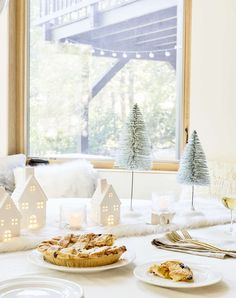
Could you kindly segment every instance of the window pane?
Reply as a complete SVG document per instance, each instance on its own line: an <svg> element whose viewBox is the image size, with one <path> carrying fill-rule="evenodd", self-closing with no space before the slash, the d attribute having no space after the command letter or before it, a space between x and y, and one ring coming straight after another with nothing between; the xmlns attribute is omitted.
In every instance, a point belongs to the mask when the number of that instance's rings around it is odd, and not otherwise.
<svg viewBox="0 0 236 298"><path fill-rule="evenodd" d="M28 151L31 156L51 156L61 154L74 154L81 153L114 157L119 149L119 139L125 122L133 104L138 103L143 114L152 146L153 158L161 160L174 160L178 157L179 129L181 118L180 100L181 96L179 88L182 84L181 69L176 69L176 65L181 65L182 33L182 13L177 4L177 0L121 0L110 1L100 0L96 1L76 0L30 0L29 86L28 107Z"/></svg>

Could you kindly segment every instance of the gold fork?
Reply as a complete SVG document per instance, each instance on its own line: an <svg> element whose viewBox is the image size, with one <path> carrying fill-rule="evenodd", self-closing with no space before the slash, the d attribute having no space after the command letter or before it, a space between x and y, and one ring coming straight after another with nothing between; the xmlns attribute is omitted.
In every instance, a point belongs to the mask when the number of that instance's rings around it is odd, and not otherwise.
<svg viewBox="0 0 236 298"><path fill-rule="evenodd" d="M215 246L205 242L197 240L192 239L192 238L188 232L187 231L187 235L185 231L185 233L187 236L186 238L184 235L184 238L180 236L180 234L175 231L173 231L173 235L174 234L176 239L179 239L179 241L190 243L197 245L198 245L207 249L211 249L219 251L221 251L221 249Z"/></svg>
<svg viewBox="0 0 236 298"><path fill-rule="evenodd" d="M181 232L185 238L186 239L192 239L191 235L189 234L187 230L183 230L182 228Z"/></svg>
<svg viewBox="0 0 236 298"><path fill-rule="evenodd" d="M215 251L220 252L227 252L236 253L236 250L232 250L224 249L221 248L206 242L198 240L194 240L189 233L185 230L181 230L181 232L183 235L183 237L179 236L181 235L175 231L171 232L171 233L173 237L172 239L175 239L176 241L190 243L197 245L206 249Z"/></svg>
<svg viewBox="0 0 236 298"><path fill-rule="evenodd" d="M181 237L180 234L175 231L171 231L168 236L171 241L172 239L172 242L178 242L194 244L195 245L202 248L216 252L236 252L236 251L227 250L223 249L220 248L205 242L197 240L189 239ZM191 237L190 234L189 236Z"/></svg>

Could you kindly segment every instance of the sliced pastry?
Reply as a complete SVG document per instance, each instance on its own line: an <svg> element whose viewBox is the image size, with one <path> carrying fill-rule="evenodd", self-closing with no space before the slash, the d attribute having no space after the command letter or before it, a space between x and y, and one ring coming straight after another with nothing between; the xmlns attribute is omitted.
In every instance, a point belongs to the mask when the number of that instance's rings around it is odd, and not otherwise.
<svg viewBox="0 0 236 298"><path fill-rule="evenodd" d="M190 268L182 263L181 261L167 261L160 264L154 264L149 268L149 272L157 276L167 279L171 279L175 281L184 281L186 282L193 281L193 274Z"/></svg>

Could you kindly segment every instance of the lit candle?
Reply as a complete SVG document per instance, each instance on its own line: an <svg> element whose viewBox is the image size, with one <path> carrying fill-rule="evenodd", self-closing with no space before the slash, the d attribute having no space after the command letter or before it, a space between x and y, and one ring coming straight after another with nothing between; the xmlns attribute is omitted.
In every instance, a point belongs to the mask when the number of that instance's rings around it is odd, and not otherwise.
<svg viewBox="0 0 236 298"><path fill-rule="evenodd" d="M82 221L82 215L79 213L72 213L69 217L69 227L73 229L79 229L81 227Z"/></svg>
<svg viewBox="0 0 236 298"><path fill-rule="evenodd" d="M158 201L159 205L159 209L160 211L167 210L169 206L168 202L168 198L165 196L161 197L158 198L159 202Z"/></svg>

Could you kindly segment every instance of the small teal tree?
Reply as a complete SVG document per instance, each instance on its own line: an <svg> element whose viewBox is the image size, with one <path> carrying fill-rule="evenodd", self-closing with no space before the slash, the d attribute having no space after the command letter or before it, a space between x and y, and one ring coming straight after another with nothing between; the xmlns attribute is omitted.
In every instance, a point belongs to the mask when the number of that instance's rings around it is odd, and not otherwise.
<svg viewBox="0 0 236 298"><path fill-rule="evenodd" d="M134 104L131 111L124 128L120 143L120 150L118 156L118 162L119 166L127 169L131 170L132 175L131 180L131 193L130 210L133 211L133 192L134 174L134 170L149 170L151 167L151 147L148 135L146 129L142 114L139 108L138 104Z"/></svg>
<svg viewBox="0 0 236 298"><path fill-rule="evenodd" d="M180 166L177 177L178 182L181 184L192 185L191 197L192 201L191 205L191 209L194 211L195 210L194 205L194 185L200 185L202 186L210 184L209 172L207 164L206 157L200 142L197 132L194 130L191 136L187 145L186 146L180 162Z"/></svg>

